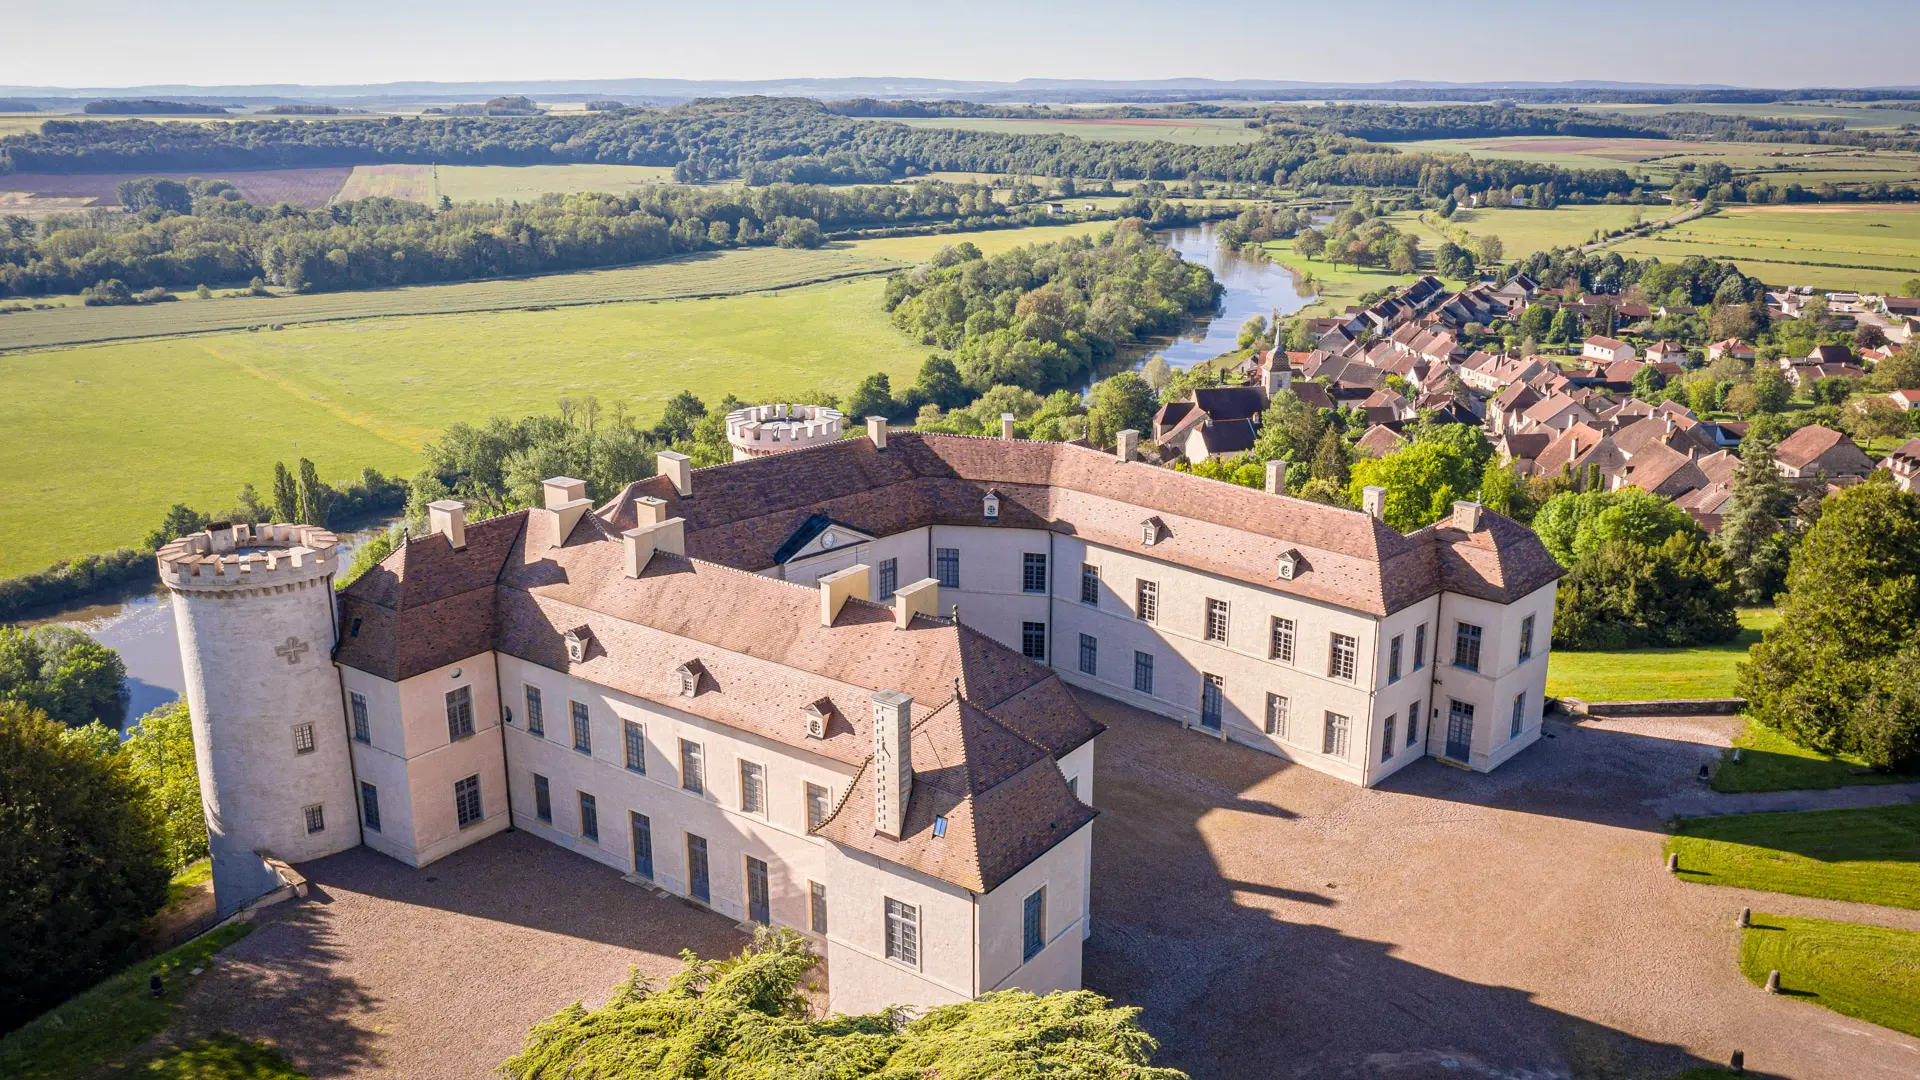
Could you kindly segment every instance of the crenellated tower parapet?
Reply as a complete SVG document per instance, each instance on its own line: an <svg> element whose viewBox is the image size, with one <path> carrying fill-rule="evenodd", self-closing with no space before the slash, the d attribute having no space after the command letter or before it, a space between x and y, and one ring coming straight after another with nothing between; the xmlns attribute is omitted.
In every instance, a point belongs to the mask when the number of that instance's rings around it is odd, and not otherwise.
<svg viewBox="0 0 1920 1080"><path fill-rule="evenodd" d="M291 524L242 524L208 530L176 539L156 552L161 582L176 593L232 597L260 590L273 592L307 588L332 576L338 569L338 541L335 534L319 526Z"/></svg>
<svg viewBox="0 0 1920 1080"><path fill-rule="evenodd" d="M746 407L729 412L726 417L727 436L736 461L836 442L843 438L844 414L830 408L812 405L774 404Z"/></svg>

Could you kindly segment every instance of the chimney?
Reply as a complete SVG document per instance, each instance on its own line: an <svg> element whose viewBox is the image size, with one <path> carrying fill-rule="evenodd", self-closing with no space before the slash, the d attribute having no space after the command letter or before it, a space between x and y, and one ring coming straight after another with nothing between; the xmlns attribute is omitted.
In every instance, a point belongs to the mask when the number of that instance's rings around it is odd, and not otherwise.
<svg viewBox="0 0 1920 1080"><path fill-rule="evenodd" d="M545 538L548 548L562 546L582 516L592 505L590 500L584 497L586 482L568 477L556 477L543 482L544 508L533 512L534 517L543 519Z"/></svg>
<svg viewBox="0 0 1920 1080"><path fill-rule="evenodd" d="M681 498L692 498L692 487L690 457L667 449L656 454L658 475L663 475L669 478Z"/></svg>
<svg viewBox="0 0 1920 1080"><path fill-rule="evenodd" d="M1013 413L1001 413L1001 433L1000 438L1004 441L1010 441L1014 439L1014 432L1015 418Z"/></svg>
<svg viewBox="0 0 1920 1080"><path fill-rule="evenodd" d="M456 500L442 500L429 504L429 531L445 536L454 550L462 550L466 547L464 537L465 513L464 504Z"/></svg>
<svg viewBox="0 0 1920 1080"><path fill-rule="evenodd" d="M1267 462L1265 468L1265 489L1268 494L1281 495L1286 494L1286 480L1288 464L1285 460L1274 459Z"/></svg>
<svg viewBox="0 0 1920 1080"><path fill-rule="evenodd" d="M1386 488L1378 485L1370 485L1363 488L1363 509L1368 516L1377 520L1384 520L1384 505L1386 494Z"/></svg>
<svg viewBox="0 0 1920 1080"><path fill-rule="evenodd" d="M1140 437L1140 431L1132 429L1118 432L1116 438L1116 460L1121 463L1127 463L1134 459Z"/></svg>
<svg viewBox="0 0 1920 1080"><path fill-rule="evenodd" d="M818 578L817 582L820 592L822 626L831 627L848 599L855 596L864 599L868 596L869 567L864 564L855 564L839 571Z"/></svg>
<svg viewBox="0 0 1920 1080"><path fill-rule="evenodd" d="M676 518L664 522L641 525L622 533L626 577L633 578L640 577L656 552L684 555L684 519Z"/></svg>
<svg viewBox="0 0 1920 1080"><path fill-rule="evenodd" d="M1673 434L1675 427L1675 421L1672 413L1667 413L1664 419L1664 434L1669 437Z"/></svg>
<svg viewBox="0 0 1920 1080"><path fill-rule="evenodd" d="M875 775L875 831L897 839L903 836L907 805L913 782L911 754L911 696L897 691L885 690L873 694L873 763Z"/></svg>
<svg viewBox="0 0 1920 1080"><path fill-rule="evenodd" d="M1578 433L1569 429L1570 447L1568 462L1576 461L1579 455L1580 445Z"/></svg>
<svg viewBox="0 0 1920 1080"><path fill-rule="evenodd" d="M878 451L885 451L887 447L888 429L888 420L884 417L875 416L866 418L868 437Z"/></svg>
<svg viewBox="0 0 1920 1080"><path fill-rule="evenodd" d="M666 520L666 504L664 500L651 496L640 496L635 499L636 523L640 526L658 524Z"/></svg>
<svg viewBox="0 0 1920 1080"><path fill-rule="evenodd" d="M938 579L929 577L897 589L893 601L893 607L896 629L906 629L915 615L921 615L930 618L937 618L939 613L938 592Z"/></svg>
<svg viewBox="0 0 1920 1080"><path fill-rule="evenodd" d="M1451 523L1453 528L1466 533L1472 533L1481 529L1482 505L1474 501L1461 500L1454 502Z"/></svg>

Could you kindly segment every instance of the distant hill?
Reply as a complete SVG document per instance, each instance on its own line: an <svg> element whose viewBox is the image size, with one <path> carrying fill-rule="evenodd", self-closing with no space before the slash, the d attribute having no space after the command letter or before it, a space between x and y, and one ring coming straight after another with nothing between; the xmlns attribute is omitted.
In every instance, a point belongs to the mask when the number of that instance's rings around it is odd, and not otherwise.
<svg viewBox="0 0 1920 1080"><path fill-rule="evenodd" d="M0 112L13 113L38 112L38 108L34 103L22 100L0 98Z"/></svg>
<svg viewBox="0 0 1920 1080"><path fill-rule="evenodd" d="M84 112L91 114L118 115L182 115L227 114L228 110L223 107L185 102L149 99L103 99L89 102L85 105Z"/></svg>

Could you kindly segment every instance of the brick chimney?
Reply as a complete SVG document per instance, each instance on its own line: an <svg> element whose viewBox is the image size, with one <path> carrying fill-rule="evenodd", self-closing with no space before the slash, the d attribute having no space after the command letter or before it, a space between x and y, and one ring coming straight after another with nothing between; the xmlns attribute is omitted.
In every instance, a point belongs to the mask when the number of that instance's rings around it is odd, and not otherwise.
<svg viewBox="0 0 1920 1080"><path fill-rule="evenodd" d="M867 432L870 440L878 451L885 451L887 447L888 431L888 420L884 417L875 416L866 418Z"/></svg>
<svg viewBox="0 0 1920 1080"><path fill-rule="evenodd" d="M893 607L896 629L906 629L915 615L937 618L939 613L938 578L922 579L896 590L893 600Z"/></svg>
<svg viewBox="0 0 1920 1080"><path fill-rule="evenodd" d="M1132 461L1136 454L1141 432L1133 429L1129 429L1118 432L1116 438L1116 458L1119 463L1126 463Z"/></svg>
<svg viewBox="0 0 1920 1080"><path fill-rule="evenodd" d="M822 626L831 627L850 596L865 599L868 595L869 566L863 564L856 564L817 579L817 583L820 593Z"/></svg>
<svg viewBox="0 0 1920 1080"><path fill-rule="evenodd" d="M441 500L428 505L430 531L445 536L454 550L462 550L466 547L464 537L465 513L464 504L456 500Z"/></svg>
<svg viewBox="0 0 1920 1080"><path fill-rule="evenodd" d="M624 553L625 577L636 578L642 574L656 552L684 555L684 519L675 518L657 523L645 523L622 533Z"/></svg>
<svg viewBox="0 0 1920 1080"><path fill-rule="evenodd" d="M686 455L664 449L656 454L658 474L668 477L681 498L692 498L692 486L690 458Z"/></svg>
<svg viewBox="0 0 1920 1080"><path fill-rule="evenodd" d="M886 689L873 694L873 764L875 776L875 828L877 832L897 839L903 835L907 806L913 782L911 754L911 695Z"/></svg>
<svg viewBox="0 0 1920 1080"><path fill-rule="evenodd" d="M1276 459L1267 461L1265 468L1265 489L1268 494L1282 495L1286 494L1286 479L1288 467L1288 463L1283 460Z"/></svg>
<svg viewBox="0 0 1920 1080"><path fill-rule="evenodd" d="M1368 516L1378 520L1383 520L1386 488L1378 485L1370 485L1363 488L1363 509Z"/></svg>

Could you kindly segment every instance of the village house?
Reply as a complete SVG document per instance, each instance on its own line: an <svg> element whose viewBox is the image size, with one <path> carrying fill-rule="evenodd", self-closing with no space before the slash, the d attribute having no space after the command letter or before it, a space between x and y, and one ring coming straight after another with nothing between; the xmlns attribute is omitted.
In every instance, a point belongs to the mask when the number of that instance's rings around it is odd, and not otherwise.
<svg viewBox="0 0 1920 1080"><path fill-rule="evenodd" d="M1820 425L1808 425L1799 429L1780 442L1775 451L1776 467L1786 477L1856 478L1865 477L1874 467L1872 460L1844 433Z"/></svg>
<svg viewBox="0 0 1920 1080"><path fill-rule="evenodd" d="M1888 455L1881 467L1889 470L1898 489L1908 492L1920 491L1920 437L1909 440Z"/></svg>
<svg viewBox="0 0 1920 1080"><path fill-rule="evenodd" d="M1709 363L1724 357L1731 357L1735 359L1751 361L1755 359L1756 354L1752 346L1738 338L1729 338L1712 344L1708 347L1707 358Z"/></svg>
<svg viewBox="0 0 1920 1080"><path fill-rule="evenodd" d="M1581 356L1585 359L1600 361L1611 364L1634 359L1636 351L1630 344L1612 338L1595 335L1587 338L1583 344Z"/></svg>

